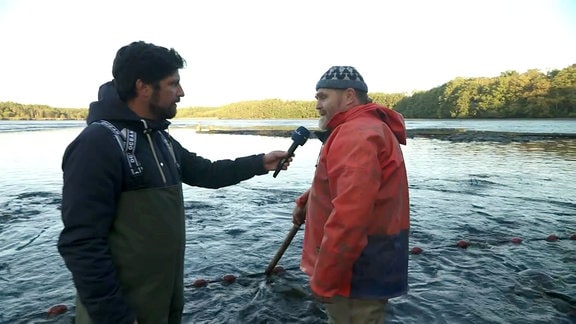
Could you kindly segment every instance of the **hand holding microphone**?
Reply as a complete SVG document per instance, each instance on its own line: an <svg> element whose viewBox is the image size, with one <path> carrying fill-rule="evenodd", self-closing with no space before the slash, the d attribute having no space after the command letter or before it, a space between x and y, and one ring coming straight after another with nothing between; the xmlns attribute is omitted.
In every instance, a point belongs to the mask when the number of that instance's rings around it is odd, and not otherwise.
<svg viewBox="0 0 576 324"><path fill-rule="evenodd" d="M299 126L293 133L291 137L293 142L288 151L288 157L293 156L294 152L298 146L301 146L305 144L310 135L309 130L302 126ZM287 158L282 158L279 162L272 177L276 177L282 168L283 164L287 161Z"/></svg>

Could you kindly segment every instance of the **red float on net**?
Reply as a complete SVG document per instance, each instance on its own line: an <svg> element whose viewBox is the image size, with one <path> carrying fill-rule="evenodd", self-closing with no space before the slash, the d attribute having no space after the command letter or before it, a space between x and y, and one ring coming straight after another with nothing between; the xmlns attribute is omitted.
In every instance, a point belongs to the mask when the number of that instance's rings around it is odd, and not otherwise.
<svg viewBox="0 0 576 324"><path fill-rule="evenodd" d="M460 248L467 249L469 246L469 242L465 240L462 240L458 241L456 245L458 245L456 246Z"/></svg>
<svg viewBox="0 0 576 324"><path fill-rule="evenodd" d="M551 235L549 235L546 239L546 241L550 242L554 242L559 240L559 237L553 234Z"/></svg>
<svg viewBox="0 0 576 324"><path fill-rule="evenodd" d="M521 238L517 237L513 237L510 241L511 243L518 244L522 243L523 240Z"/></svg>
<svg viewBox="0 0 576 324"><path fill-rule="evenodd" d="M227 274L227 275L222 276L221 280L223 283L230 284L234 283L236 280L236 276L235 276L231 274Z"/></svg>
<svg viewBox="0 0 576 324"><path fill-rule="evenodd" d="M48 310L48 316L55 316L60 315L66 312L67 312L68 308L66 305L55 305Z"/></svg>
<svg viewBox="0 0 576 324"><path fill-rule="evenodd" d="M204 279L198 279L193 282L192 286L196 288L204 287L208 285L208 281Z"/></svg>
<svg viewBox="0 0 576 324"><path fill-rule="evenodd" d="M422 248L418 247L413 247L411 250L411 254L415 254L418 255L422 253L423 252Z"/></svg>

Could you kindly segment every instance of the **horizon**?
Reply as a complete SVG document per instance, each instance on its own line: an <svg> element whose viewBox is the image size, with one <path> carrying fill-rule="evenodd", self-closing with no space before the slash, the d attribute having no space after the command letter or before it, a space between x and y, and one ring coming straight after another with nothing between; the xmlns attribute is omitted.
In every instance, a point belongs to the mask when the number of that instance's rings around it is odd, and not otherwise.
<svg viewBox="0 0 576 324"><path fill-rule="evenodd" d="M209 108L217 109L228 105L252 101L257 101L278 100L286 102L289 101L307 101L314 102L315 100L314 98L310 99L294 99L272 98L256 98L254 99L248 99L225 103L215 106L183 106L181 102L177 103L179 109ZM60 109L88 109L90 102L84 107L59 107L53 106L43 103L24 103L7 100L0 100L0 102L13 102L17 104L28 105L46 105L51 108ZM410 96L417 92L424 92L432 90L433 88L424 90L417 90L411 93L386 93L375 91L369 91L369 94L374 93L390 95L395 94L402 94L406 96ZM549 70L547 71L539 71L543 73L549 72L555 70L561 70L568 67L576 64L574 63L562 68ZM434 88L441 86L455 79L451 80L447 80L436 86ZM533 69L528 69L525 71L514 71L521 74ZM487 78L498 77L496 76L488 77L486 76L478 76L477 78ZM501 71L498 76L502 73L512 70Z"/></svg>
<svg viewBox="0 0 576 324"><path fill-rule="evenodd" d="M187 60L187 65L180 73L185 95L179 104L181 108L218 107L238 102L277 99L287 101L314 101L316 80L332 65L353 65L362 74L371 93L400 93L409 95L417 91L427 91L457 78L496 77L507 70L523 73L534 68L544 73L565 68L575 63L573 55L576 51L576 1L566 0L541 1L527 0L461 2L453 0L431 1L419 0L408 3L375 3L365 0L354 3L338 0L309 2L298 0L285 4L255 0L239 3L229 0L202 3L168 0L160 5L150 1L104 1L81 3L70 0L1 0L0 5L0 29L11 31L0 35L0 41L5 49L0 55L0 101L44 105L60 108L83 108L96 99L99 85L111 80L111 65L117 49L133 41L140 40L175 49ZM166 20L150 24L162 16Z"/></svg>

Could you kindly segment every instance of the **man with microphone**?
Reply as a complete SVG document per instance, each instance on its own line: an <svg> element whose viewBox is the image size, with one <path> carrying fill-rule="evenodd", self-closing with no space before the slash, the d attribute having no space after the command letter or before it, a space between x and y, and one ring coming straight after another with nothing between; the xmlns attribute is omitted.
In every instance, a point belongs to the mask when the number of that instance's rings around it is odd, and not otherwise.
<svg viewBox="0 0 576 324"><path fill-rule="evenodd" d="M315 298L325 306L330 323L336 324L363 323L383 323L388 299L406 294L408 289L408 265L409 201L407 175L401 145L406 143L406 131L403 118L401 114L372 102L367 94L368 88L359 72L352 66L332 66L316 84L316 108L320 116L319 127L326 132L315 173L310 189L296 199L296 205L293 211L293 224L298 225L305 224L301 268L310 278L310 288Z"/></svg>
<svg viewBox="0 0 576 324"><path fill-rule="evenodd" d="M279 168L286 169L291 160L289 152L278 151L241 157L231 160L211 161L189 151L168 133L169 120L176 115L177 105L184 92L180 83L179 71L186 61L174 50L139 41L118 49L112 68L114 80L103 84L100 88L97 101L90 104L87 127L68 145L63 157L62 221L64 226L58 242L58 249L72 275L77 292L75 323L112 323L116 324L149 323L180 323L184 304L183 270L185 242L185 220L182 184L207 188L219 188L232 185Z"/></svg>

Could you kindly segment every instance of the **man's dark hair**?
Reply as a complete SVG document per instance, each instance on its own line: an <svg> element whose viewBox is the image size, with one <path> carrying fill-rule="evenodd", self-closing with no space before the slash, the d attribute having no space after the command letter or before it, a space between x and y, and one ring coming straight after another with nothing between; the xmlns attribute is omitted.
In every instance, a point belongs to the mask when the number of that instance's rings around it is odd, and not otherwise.
<svg viewBox="0 0 576 324"><path fill-rule="evenodd" d="M124 101L134 98L136 95L135 83L139 79L145 83L157 86L160 80L174 73L179 69L183 68L186 62L174 49L170 49L141 41L137 41L125 46L118 50L113 63L112 73L114 77L114 83L120 98Z"/></svg>

